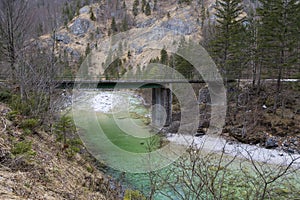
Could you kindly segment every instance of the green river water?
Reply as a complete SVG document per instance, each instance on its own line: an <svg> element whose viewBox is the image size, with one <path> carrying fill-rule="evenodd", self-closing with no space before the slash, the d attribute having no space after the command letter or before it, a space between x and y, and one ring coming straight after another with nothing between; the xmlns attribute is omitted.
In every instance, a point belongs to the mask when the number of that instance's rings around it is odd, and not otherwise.
<svg viewBox="0 0 300 200"><path fill-rule="evenodd" d="M129 152L135 154L151 152L160 147L160 143L161 138L157 135L146 125L149 121L149 109L144 106L140 98L132 92L120 92L115 99L110 99L112 91L100 91L103 95L98 98L98 102L94 99L100 92L85 91L83 96L77 97L73 107L73 115L76 124L81 130L80 136L88 150L98 159L104 163L108 163L108 166L102 169L106 174L121 182L125 189L140 190L145 196L149 196L151 192L151 188L154 194L152 198L156 200L173 199L214 199L209 187L201 185L200 183L214 179L216 186L206 183L213 188L222 190L222 199L259 199L259 195L258 191L262 189L260 185L263 180L248 161L237 159L227 167L226 164L233 158L229 156L225 156L220 162L220 155L207 156L205 161L205 156L200 157L204 159L194 163L196 165L203 168L200 172L207 175L204 180L202 175L192 174L188 172L191 166L187 164L189 159L184 160L185 171L175 165L170 165L167 167L151 173L132 173L119 171L109 166L114 165L123 165L135 167L140 167L143 163L128 157L126 153L119 152ZM268 192L267 199L300 199L300 186L299 173L291 173L290 175L284 176L275 182L268 185ZM110 101L118 101L123 98L127 99L130 104L126 105L129 108L130 114L117 111L111 106ZM266 174L273 170L276 172L276 167L266 165L262 168ZM203 189L197 195L190 191L197 191L197 188L191 187L191 184ZM150 180L150 176L155 184L151 187ZM132 130L135 134L128 134L128 130ZM97 109L94 104L101 104ZM110 112L105 107L111 107ZM218 189L218 184L223 186ZM202 155L208 155L204 151ZM137 125L132 128L132 124ZM269 178L273 176L272 173Z"/></svg>

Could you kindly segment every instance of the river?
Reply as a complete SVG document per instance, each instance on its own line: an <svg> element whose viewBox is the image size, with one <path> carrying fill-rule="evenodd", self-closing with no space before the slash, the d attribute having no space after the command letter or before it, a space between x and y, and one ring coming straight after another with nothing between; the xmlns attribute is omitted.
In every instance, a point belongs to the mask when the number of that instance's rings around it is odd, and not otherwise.
<svg viewBox="0 0 300 200"><path fill-rule="evenodd" d="M146 196L152 195L153 199L161 200L168 199L212 199L222 195L222 199L257 199L263 192L264 180L270 181L267 185L268 199L294 199L300 196L300 186L299 173L291 170L299 168L299 163L291 167L287 175L283 175L271 183L275 176L279 176L287 166L282 162L290 162L291 156L274 151L265 151L254 146L235 144L228 144L219 138L207 136L200 138L195 138L195 145L201 150L197 151L192 150L173 164L164 163L165 167L158 167L156 171L144 173L131 173L136 172L144 172L146 163L138 155L156 151L162 144L162 138L148 125L150 121L150 110L143 105L143 99L132 91L90 91L74 92L73 103L73 115L76 125L80 130L80 136L88 150L98 159L107 165L102 171L111 176L122 183L123 188L141 191ZM177 143L173 148L182 150L181 144L185 139L180 136L173 135L168 138L170 143ZM158 163L162 160L158 159L153 161ZM249 148L256 149L250 152ZM248 158L253 158L251 163ZM238 157L236 152L240 152Z"/></svg>

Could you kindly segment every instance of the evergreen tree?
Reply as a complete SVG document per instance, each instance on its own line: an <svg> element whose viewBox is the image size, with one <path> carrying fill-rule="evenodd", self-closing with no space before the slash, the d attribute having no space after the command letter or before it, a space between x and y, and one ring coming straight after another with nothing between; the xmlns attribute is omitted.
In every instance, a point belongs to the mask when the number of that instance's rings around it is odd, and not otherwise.
<svg viewBox="0 0 300 200"><path fill-rule="evenodd" d="M122 21L122 31L127 31L128 29L128 25L127 18L126 14L124 18Z"/></svg>
<svg viewBox="0 0 300 200"><path fill-rule="evenodd" d="M85 56L88 56L91 52L90 44L88 43L85 50Z"/></svg>
<svg viewBox="0 0 300 200"><path fill-rule="evenodd" d="M229 75L232 78L239 78L238 73L240 73L241 63L241 53L243 53L242 45L243 41L244 30L242 24L245 18L240 18L243 11L243 8L241 4L241 0L222 0L218 1L218 5L216 8L216 14L215 14L217 18L216 33L215 37L211 41L209 50L217 65L220 69L222 74L226 77L223 78L227 79Z"/></svg>
<svg viewBox="0 0 300 200"><path fill-rule="evenodd" d="M138 14L138 12L139 0L135 0L133 4L133 9L132 9L134 17L135 16L139 15Z"/></svg>
<svg viewBox="0 0 300 200"><path fill-rule="evenodd" d="M261 6L257 11L260 18L260 22L258 28L258 38L259 60L263 68L268 68L273 71L276 69L277 71L277 80L276 95L274 103L274 112L276 110L279 100L281 89L281 80L283 76L284 72L297 63L297 43L300 39L299 34L299 0L260 0Z"/></svg>
<svg viewBox="0 0 300 200"><path fill-rule="evenodd" d="M160 53L160 63L166 65L168 64L168 54L166 50L164 49L162 49Z"/></svg>
<svg viewBox="0 0 300 200"><path fill-rule="evenodd" d="M144 13L145 12L146 0L142 0L141 11Z"/></svg>
<svg viewBox="0 0 300 200"><path fill-rule="evenodd" d="M175 69L180 73L187 79L191 79L193 78L194 68L192 64L190 63L185 59L179 55L178 54L174 54L172 57L173 63L170 64L174 65L175 63ZM186 39L182 38L178 46L178 52L185 51L183 52L188 52L189 50L189 44L184 40Z"/></svg>
<svg viewBox="0 0 300 200"><path fill-rule="evenodd" d="M147 16L151 15L151 8L149 2L146 4L145 13Z"/></svg>
<svg viewBox="0 0 300 200"><path fill-rule="evenodd" d="M92 8L90 8L90 18L92 21L96 21L96 18L93 12Z"/></svg>
<svg viewBox="0 0 300 200"><path fill-rule="evenodd" d="M114 16L112 19L111 26L112 33L116 33L118 31L116 23Z"/></svg>

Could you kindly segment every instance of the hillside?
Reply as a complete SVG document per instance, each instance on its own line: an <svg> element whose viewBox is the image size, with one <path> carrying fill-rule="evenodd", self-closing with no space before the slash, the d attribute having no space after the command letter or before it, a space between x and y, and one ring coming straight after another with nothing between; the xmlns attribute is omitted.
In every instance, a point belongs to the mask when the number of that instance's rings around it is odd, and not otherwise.
<svg viewBox="0 0 300 200"><path fill-rule="evenodd" d="M93 199L98 200L103 199L115 199L116 190L112 191L110 183L98 170L96 170L91 158L87 154L75 152L84 152L84 148L73 140L69 147L65 149L62 143L58 139L58 135L49 130L46 132L39 126L32 127L33 122L26 118L13 112L5 104L0 104L0 116L1 120L0 127L1 131L0 138L0 199L51 199L55 200L64 199Z"/></svg>
<svg viewBox="0 0 300 200"><path fill-rule="evenodd" d="M139 9L138 15L134 17L132 9L134 0L124 1L126 4L126 8L122 7L114 11L111 7L111 13L107 14L108 5L105 2L88 5L81 8L78 12L79 15L75 16L65 27L61 27L56 31L54 36L56 45L56 54L61 62L67 62L70 69L65 70L66 75L70 75L70 71L75 72L76 70L83 61L88 53L92 51L98 55L96 61L99 56L103 60L107 59L109 50L116 51L116 49L109 49L112 47L107 47L106 54L101 54L100 50L104 49L101 43L106 40L109 40L109 36L120 33L125 33L134 38L140 32L152 32L162 29L168 30L165 32L160 32L161 38L170 37L170 34L184 36L195 41L200 41L202 37L201 24L201 6L198 1L193 1L190 5L186 4L178 4L176 0L168 1L158 1L156 5L157 9L153 8L153 3L150 3L152 13L148 16ZM131 57L139 56L143 57L148 55L142 52L144 47L141 40L140 43L131 47ZM53 42L53 35L48 34L40 37L43 46L51 46ZM213 12L213 1L206 1L204 5L209 12ZM128 70L129 64L135 67L140 63L131 64L128 60L121 64ZM141 36L143 41L153 40L149 34ZM209 18L205 18L203 22L208 24ZM154 54L149 60L158 56L160 54ZM123 56L128 53L123 51ZM97 61L100 66L102 61ZM90 16L92 12L94 19ZM211 19L215 18L212 14Z"/></svg>

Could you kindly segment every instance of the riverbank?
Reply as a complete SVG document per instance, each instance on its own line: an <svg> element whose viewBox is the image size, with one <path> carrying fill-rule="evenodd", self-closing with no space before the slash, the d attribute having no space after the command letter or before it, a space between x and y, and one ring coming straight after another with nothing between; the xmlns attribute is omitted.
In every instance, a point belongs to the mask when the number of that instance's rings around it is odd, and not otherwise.
<svg viewBox="0 0 300 200"><path fill-rule="evenodd" d="M243 159L252 160L265 163L279 165L288 165L293 162L292 166L296 168L300 168L300 154L295 154L287 153L281 150L272 149L268 149L254 145L245 144L237 142L228 141L221 137L206 135L200 137L196 137L187 135L175 134L167 134L166 139L171 142L181 145L186 145L187 141L195 147L200 149L206 152L212 152L221 154L223 151L227 155L234 157L236 156Z"/></svg>

